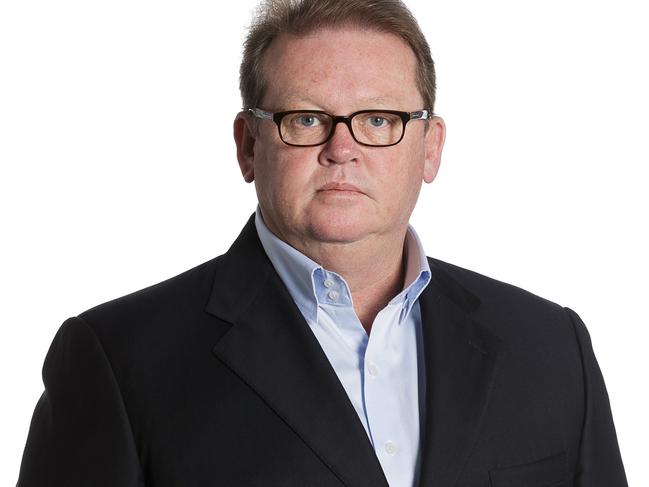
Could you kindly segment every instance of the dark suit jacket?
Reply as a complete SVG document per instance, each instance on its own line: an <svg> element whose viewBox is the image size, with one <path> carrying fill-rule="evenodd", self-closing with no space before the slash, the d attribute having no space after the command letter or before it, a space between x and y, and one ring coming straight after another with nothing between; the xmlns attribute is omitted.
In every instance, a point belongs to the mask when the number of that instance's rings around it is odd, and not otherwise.
<svg viewBox="0 0 649 487"><path fill-rule="evenodd" d="M99 306L66 321L56 336L43 366L45 392L36 407L20 471L18 487L188 487L192 486L325 487L387 487L387 483L367 436L334 371L262 249L251 219L228 253L159 284ZM421 486L450 487L620 487L626 484L606 392L585 327L575 313L522 290L430 258L432 281L420 297L426 370L426 420L422 426Z"/></svg>

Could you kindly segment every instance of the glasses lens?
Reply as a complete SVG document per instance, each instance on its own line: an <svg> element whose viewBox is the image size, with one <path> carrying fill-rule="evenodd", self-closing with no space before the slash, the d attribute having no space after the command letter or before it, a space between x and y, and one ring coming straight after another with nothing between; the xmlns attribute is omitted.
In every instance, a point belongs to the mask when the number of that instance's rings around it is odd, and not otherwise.
<svg viewBox="0 0 649 487"><path fill-rule="evenodd" d="M364 144L381 146L382 145L391 145L397 143L401 138L403 134L403 122L400 116L395 114L377 111L378 112L365 112L357 114L352 118L352 125L354 134L357 141Z"/></svg>
<svg viewBox="0 0 649 487"><path fill-rule="evenodd" d="M280 126L281 135L284 142L295 145L315 145L324 142L328 136L331 130L332 120L330 116L324 113L310 112L303 112L289 113L283 117Z"/></svg>

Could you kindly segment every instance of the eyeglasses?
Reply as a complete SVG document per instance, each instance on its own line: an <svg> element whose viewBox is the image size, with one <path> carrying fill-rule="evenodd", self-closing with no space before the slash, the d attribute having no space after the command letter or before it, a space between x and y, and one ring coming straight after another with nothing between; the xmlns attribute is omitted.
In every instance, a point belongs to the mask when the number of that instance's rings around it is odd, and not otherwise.
<svg viewBox="0 0 649 487"><path fill-rule="evenodd" d="M413 112L407 112L391 110L363 110L355 112L347 116L335 116L323 111L315 110L295 110L272 113L258 108L250 108L246 109L257 118L271 120L276 123L281 140L288 145L301 147L322 145L331 139L338 123L345 123L355 141L361 145L377 147L386 147L396 145L404 138L406 124L411 120L427 120L433 117L433 112L426 109Z"/></svg>

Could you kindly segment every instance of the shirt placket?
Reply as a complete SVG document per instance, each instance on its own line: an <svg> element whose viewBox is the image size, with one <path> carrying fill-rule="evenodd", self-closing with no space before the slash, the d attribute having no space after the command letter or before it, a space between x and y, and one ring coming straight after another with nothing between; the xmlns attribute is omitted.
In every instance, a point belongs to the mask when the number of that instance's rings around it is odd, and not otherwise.
<svg viewBox="0 0 649 487"><path fill-rule="evenodd" d="M398 355L408 332L399 326L399 320L403 307L402 303L389 305L377 315L373 324L365 354L365 360L363 389L367 419L371 432L371 437L376 454L391 485L411 485L414 468L411 460L417 456L413 451L413 444L408 425L403 423L404 415L410 414L404 410L403 385L399 378L404 376L408 365Z"/></svg>

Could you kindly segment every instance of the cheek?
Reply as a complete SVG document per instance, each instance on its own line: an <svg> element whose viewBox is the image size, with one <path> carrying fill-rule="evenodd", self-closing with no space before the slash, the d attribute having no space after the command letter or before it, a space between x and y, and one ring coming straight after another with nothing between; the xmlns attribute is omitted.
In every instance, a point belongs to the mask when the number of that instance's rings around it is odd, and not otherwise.
<svg viewBox="0 0 649 487"><path fill-rule="evenodd" d="M392 213L402 215L402 217L408 219L415 205L422 185L424 168L423 159L423 155L414 150L408 156L389 161L390 165L384 172L381 179L383 194L386 195L386 210Z"/></svg>
<svg viewBox="0 0 649 487"><path fill-rule="evenodd" d="M299 205L300 200L306 196L310 186L311 173L306 162L295 157L297 155L290 151L279 150L264 154L256 168L257 193L259 197L279 210L290 211L292 207Z"/></svg>
<svg viewBox="0 0 649 487"><path fill-rule="evenodd" d="M396 198L407 199L414 189L417 192L423 180L424 172L424 165L423 152L417 148L388 159L383 165L381 177L382 184L386 193L394 195Z"/></svg>

